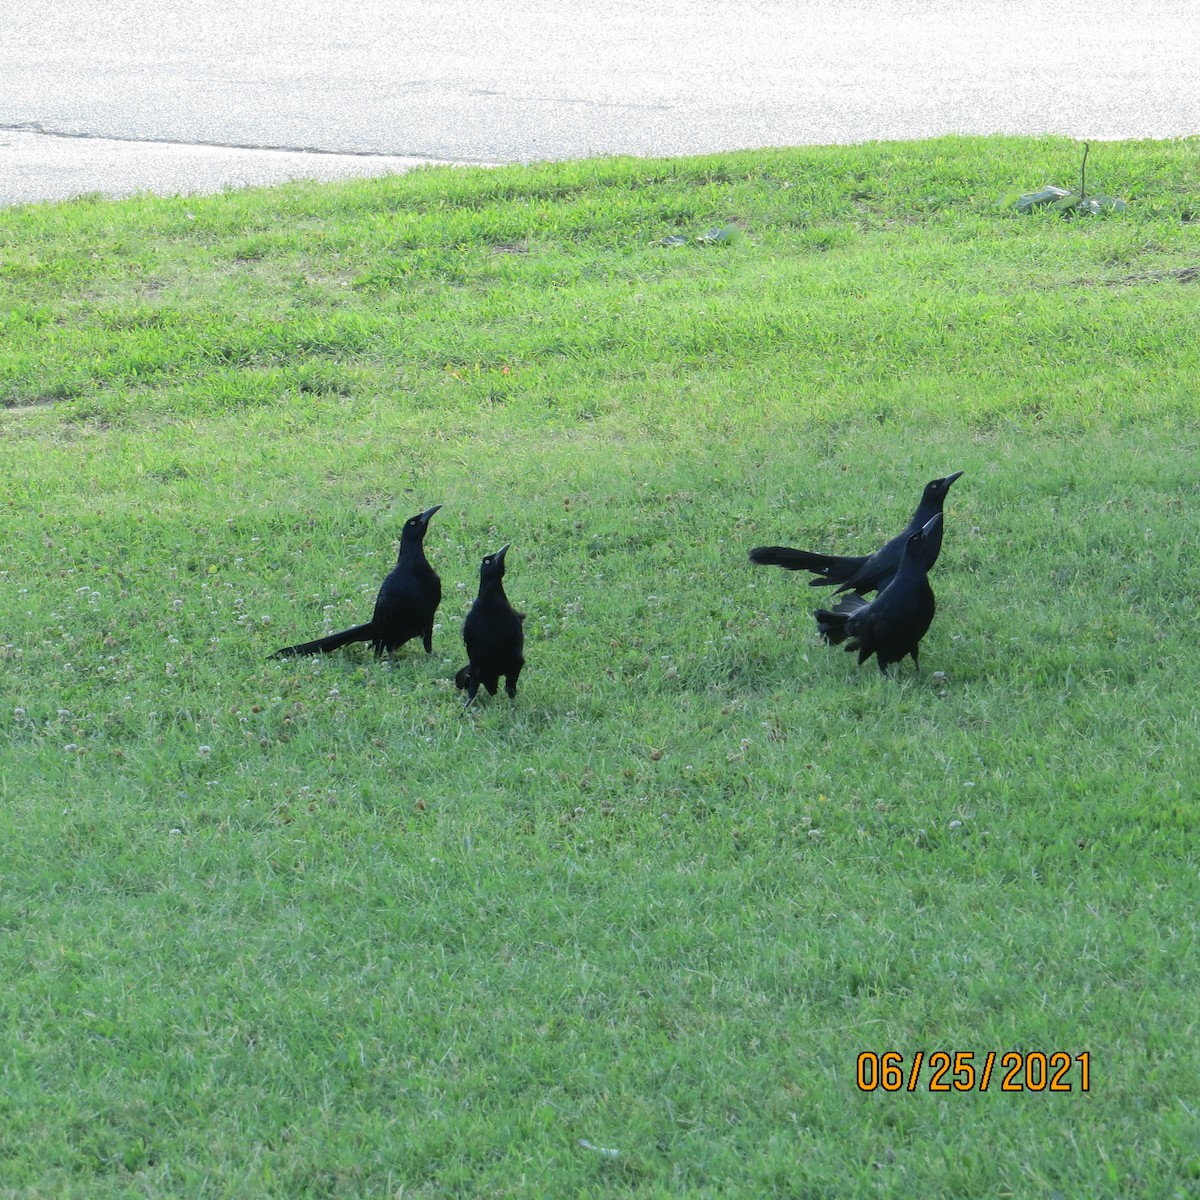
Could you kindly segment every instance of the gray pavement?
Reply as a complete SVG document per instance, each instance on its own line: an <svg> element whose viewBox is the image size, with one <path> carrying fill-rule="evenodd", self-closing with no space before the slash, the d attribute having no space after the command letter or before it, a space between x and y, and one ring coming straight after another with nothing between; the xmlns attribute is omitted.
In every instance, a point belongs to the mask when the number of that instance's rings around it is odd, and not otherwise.
<svg viewBox="0 0 1200 1200"><path fill-rule="evenodd" d="M353 6L318 0L55 0L8 0L0 9L0 204L99 190L116 196L138 190L190 192L286 178L403 169L406 160L504 162L616 153L677 155L746 147L924 137L949 132L1059 133L1088 138L1168 137L1200 133L1200 0L1101 5L1083 0L739 0L612 0L602 5L587 0L361 0Z"/></svg>
<svg viewBox="0 0 1200 1200"><path fill-rule="evenodd" d="M248 186L262 186L297 179L333 180L404 172L429 161L421 158L384 155L353 155L258 150L156 142L131 142L89 137L51 137L32 133L0 130L1 204L68 199L83 193L99 191L114 197L148 192L166 195L203 193Z"/></svg>

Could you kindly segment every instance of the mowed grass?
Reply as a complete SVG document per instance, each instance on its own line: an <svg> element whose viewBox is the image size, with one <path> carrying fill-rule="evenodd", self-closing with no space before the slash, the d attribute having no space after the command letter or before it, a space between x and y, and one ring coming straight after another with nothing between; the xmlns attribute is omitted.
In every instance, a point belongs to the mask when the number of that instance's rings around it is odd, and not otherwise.
<svg viewBox="0 0 1200 1200"><path fill-rule="evenodd" d="M0 1194L8 1196L946 1196L1183 1197L1200 1195L1197 904L1200 555L1196 548L1200 286L1178 270L1199 264L1200 142L1097 145L1088 167L1094 187L1130 201L1127 214L1078 222L996 210L1001 194L1076 179L1077 144L1000 138L470 171L184 199L90 200L0 212L0 506L4 516L0 589ZM749 566L750 545L870 548L902 527L927 479L956 470L922 676L905 663L889 679L816 641L805 577ZM380 664L361 646L321 659L268 662L273 648L366 619L405 517L438 502L426 546L446 589L431 659L412 646ZM918 1051L1090 1053L1090 1092L1031 1090L947 1092L858 1090L857 1055L895 1050L909 1069ZM527 665L515 707L502 694L460 715L461 624L483 554L510 541L508 595L527 615ZM716 226L736 231L720 245L693 240Z"/></svg>

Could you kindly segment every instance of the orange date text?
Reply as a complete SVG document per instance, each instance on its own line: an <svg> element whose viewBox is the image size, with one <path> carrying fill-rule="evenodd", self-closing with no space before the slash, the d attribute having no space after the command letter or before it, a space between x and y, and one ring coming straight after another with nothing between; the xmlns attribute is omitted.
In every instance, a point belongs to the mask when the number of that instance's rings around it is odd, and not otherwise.
<svg viewBox="0 0 1200 1200"><path fill-rule="evenodd" d="M988 1052L980 1054L968 1051L940 1051L917 1051L907 1056L897 1051L863 1051L857 1058L857 1085L860 1091L911 1092L924 1089L933 1092L986 1092L990 1089L1005 1092L1090 1092L1090 1052L1085 1051L1074 1055L1064 1051Z"/></svg>

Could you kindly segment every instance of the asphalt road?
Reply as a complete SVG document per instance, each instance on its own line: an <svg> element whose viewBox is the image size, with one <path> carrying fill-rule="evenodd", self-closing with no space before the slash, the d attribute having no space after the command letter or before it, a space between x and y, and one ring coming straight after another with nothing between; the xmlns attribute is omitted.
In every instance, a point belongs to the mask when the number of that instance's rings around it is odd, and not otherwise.
<svg viewBox="0 0 1200 1200"><path fill-rule="evenodd" d="M53 0L7 0L0 8L0 204L93 191L192 191L299 176L328 177L404 168L403 159L501 163L615 153L676 155L745 147L925 137L943 133L1050 132L1090 138L1165 137L1200 133L1200 2L993 0L619 0L362 0L351 6L319 0Z"/></svg>

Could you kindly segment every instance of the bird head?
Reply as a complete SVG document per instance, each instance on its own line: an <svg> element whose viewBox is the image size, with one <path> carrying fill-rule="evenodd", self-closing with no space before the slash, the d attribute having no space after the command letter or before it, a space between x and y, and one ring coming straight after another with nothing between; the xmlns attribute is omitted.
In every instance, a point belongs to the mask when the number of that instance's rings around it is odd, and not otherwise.
<svg viewBox="0 0 1200 1200"><path fill-rule="evenodd" d="M920 529L910 535L905 546L905 553L907 557L914 559L928 569L932 566L937 552L940 548L940 542L936 535L940 534L943 521L943 514L939 512L933 515Z"/></svg>
<svg viewBox="0 0 1200 1200"><path fill-rule="evenodd" d="M402 530L402 542L419 542L423 541L430 519L443 505L436 505L410 518L405 523Z"/></svg>
<svg viewBox="0 0 1200 1200"><path fill-rule="evenodd" d="M480 573L481 584L485 581L503 579L505 572L505 557L510 544L506 544L499 550L484 557L481 562Z"/></svg>
<svg viewBox="0 0 1200 1200"><path fill-rule="evenodd" d="M959 471L944 477L930 481L925 487L922 499L923 504L935 503L940 507L950 487L964 472Z"/></svg>

